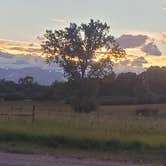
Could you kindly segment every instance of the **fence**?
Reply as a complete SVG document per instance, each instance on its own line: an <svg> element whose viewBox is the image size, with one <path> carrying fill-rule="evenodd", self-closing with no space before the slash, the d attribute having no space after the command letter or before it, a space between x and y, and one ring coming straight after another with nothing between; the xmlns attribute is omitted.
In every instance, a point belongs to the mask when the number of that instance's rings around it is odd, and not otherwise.
<svg viewBox="0 0 166 166"><path fill-rule="evenodd" d="M10 109L6 110L5 108L5 110L1 110L0 112L0 116L2 117L6 117L8 121L9 120L12 119L14 117L20 117L26 119L24 118L30 117L32 122L32 124L35 120L35 113L36 107L34 104L32 107L27 110L25 110L23 106L11 106Z"/></svg>

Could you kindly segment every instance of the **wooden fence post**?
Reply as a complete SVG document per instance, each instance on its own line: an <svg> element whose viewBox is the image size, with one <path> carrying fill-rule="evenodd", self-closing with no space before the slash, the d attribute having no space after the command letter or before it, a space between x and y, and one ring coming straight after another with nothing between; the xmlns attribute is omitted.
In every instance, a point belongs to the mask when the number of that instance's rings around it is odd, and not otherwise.
<svg viewBox="0 0 166 166"><path fill-rule="evenodd" d="M35 109L36 109L35 105L33 105L32 114L32 123L34 123L35 119Z"/></svg>

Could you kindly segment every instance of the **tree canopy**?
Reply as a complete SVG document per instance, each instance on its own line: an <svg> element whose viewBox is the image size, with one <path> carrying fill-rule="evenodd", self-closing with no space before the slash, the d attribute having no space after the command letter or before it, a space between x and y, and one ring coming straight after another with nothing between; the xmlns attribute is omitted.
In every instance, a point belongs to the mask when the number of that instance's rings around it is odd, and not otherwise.
<svg viewBox="0 0 166 166"><path fill-rule="evenodd" d="M120 58L126 54L124 50L120 48L118 44L114 38L110 33L110 28L107 23L103 23L99 21L95 21L91 19L89 23L87 24L82 23L79 27L76 23L71 23L70 26L62 30L57 30L53 31L51 30L47 30L45 36L44 34L45 39L42 44L43 54L47 55L47 62L49 63L53 62L59 64L59 66L63 68L65 77L69 80L75 80L87 78L102 78L108 75L112 72L113 63L112 62L113 57L114 59Z"/></svg>

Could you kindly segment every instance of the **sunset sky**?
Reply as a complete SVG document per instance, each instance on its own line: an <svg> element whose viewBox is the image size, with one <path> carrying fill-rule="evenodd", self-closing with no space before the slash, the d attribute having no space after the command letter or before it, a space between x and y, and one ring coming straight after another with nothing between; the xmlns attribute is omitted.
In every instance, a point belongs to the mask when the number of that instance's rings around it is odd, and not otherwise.
<svg viewBox="0 0 166 166"><path fill-rule="evenodd" d="M125 48L128 55L128 58L124 60L119 64L114 65L118 71L126 71L130 70L139 71L152 65L166 66L166 0L0 0L0 19L1 23L0 30L0 51L3 56L0 56L0 63L2 67L6 67L9 63L12 67L18 65L26 66L25 63L39 66L44 64L41 59L33 59L40 56L40 47L38 43L39 42L37 38L43 34L46 29L60 29L66 26L71 22L81 23L82 22L88 22L90 18L97 19L108 23L111 27L111 32L119 41L123 48ZM7 54L9 56L14 56L11 58L6 58L3 53ZM15 63L20 61L20 63Z"/></svg>

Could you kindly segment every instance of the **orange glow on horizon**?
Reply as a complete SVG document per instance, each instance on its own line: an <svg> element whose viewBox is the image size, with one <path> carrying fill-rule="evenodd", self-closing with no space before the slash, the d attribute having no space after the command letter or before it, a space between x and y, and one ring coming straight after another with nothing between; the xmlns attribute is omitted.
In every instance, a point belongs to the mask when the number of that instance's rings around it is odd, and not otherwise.
<svg viewBox="0 0 166 166"><path fill-rule="evenodd" d="M129 48L125 49L126 53L126 56L121 58L116 58L104 47L97 50L96 51L93 60L95 62L97 62L104 59L105 58L110 58L111 61L116 64L120 63L124 61L129 61L131 64L132 66L132 62L136 61L138 57L144 57L144 58L147 62L148 63L143 63L142 67L145 68L152 66L161 66L159 67L166 66L166 55L159 56L147 55L139 48ZM14 56L15 55L31 56L35 56L43 58L50 57L53 55L50 55L42 54L42 52L40 44L38 43L23 42L17 41L8 40L0 39L0 52L8 53ZM66 57L72 61L80 62L78 61L80 60L76 57L72 58L68 57ZM55 55L58 56L58 54Z"/></svg>
<svg viewBox="0 0 166 166"><path fill-rule="evenodd" d="M39 56L44 57L41 54L41 49L40 44L35 43L23 42L18 41L6 40L0 39L0 51L6 53L14 55L26 55L35 56Z"/></svg>

